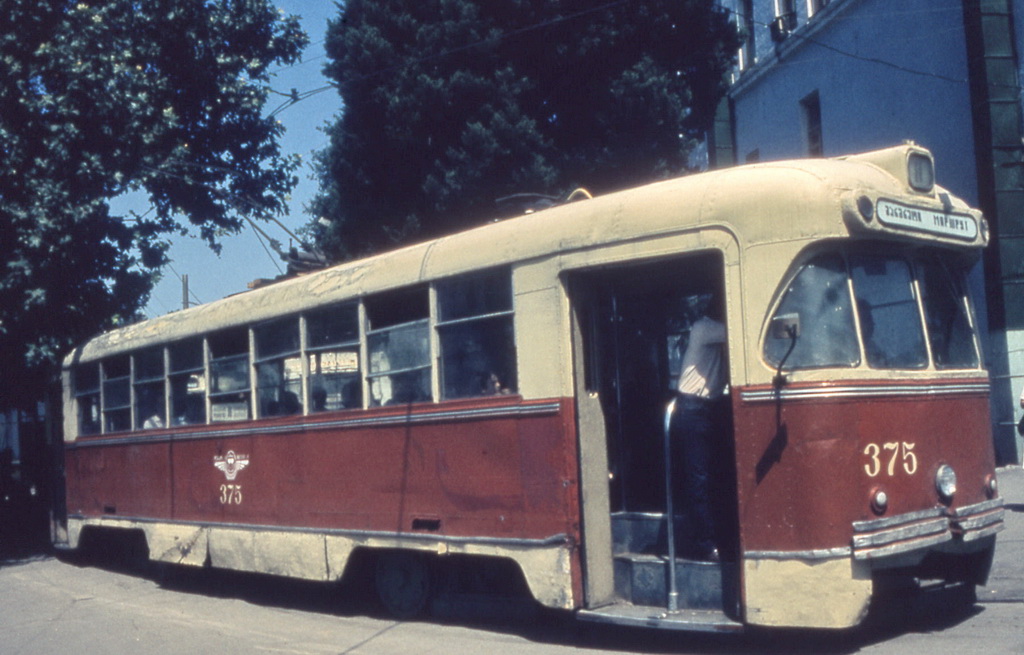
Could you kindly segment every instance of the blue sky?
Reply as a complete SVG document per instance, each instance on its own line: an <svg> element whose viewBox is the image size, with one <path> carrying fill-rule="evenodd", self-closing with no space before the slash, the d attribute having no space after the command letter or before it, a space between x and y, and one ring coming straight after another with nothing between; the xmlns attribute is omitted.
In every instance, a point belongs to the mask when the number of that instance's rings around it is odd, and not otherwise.
<svg viewBox="0 0 1024 655"><path fill-rule="evenodd" d="M214 254L196 234L191 237L173 237L170 253L171 264L164 269L163 278L154 289L145 311L149 318L182 308L182 276L188 275L191 301L205 303L245 290L249 282L258 278L273 278L284 271L284 263L268 254L252 229L248 228L238 235L223 238L221 256ZM327 139L321 128L340 112L341 100L336 91L329 90L310 96L280 113L278 117L287 129L282 140L283 152L301 154L305 163L299 173L299 186L293 191L288 215L279 219L293 232L310 220L302 208L316 192L316 182L310 179L312 154L326 145ZM271 84L272 88L286 93L295 88L300 94L329 84L321 72L326 61L323 42L327 20L337 15L336 3L317 0L277 0L276 5L288 14L299 15L310 42L299 64L277 70ZM287 247L290 239L283 229L271 222L260 227ZM124 199L135 211L146 211L145 201ZM273 94L268 102L268 110L275 109L283 98Z"/></svg>

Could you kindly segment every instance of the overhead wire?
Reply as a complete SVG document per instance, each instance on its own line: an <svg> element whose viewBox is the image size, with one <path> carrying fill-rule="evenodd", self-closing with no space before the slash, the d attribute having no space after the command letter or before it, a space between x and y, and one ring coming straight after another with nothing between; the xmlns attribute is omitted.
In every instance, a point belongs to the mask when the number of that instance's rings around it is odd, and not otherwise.
<svg viewBox="0 0 1024 655"><path fill-rule="evenodd" d="M365 81L416 64L420 64L469 50L488 43L499 42L509 38L569 21L590 14L633 2L633 0L616 0L598 6L580 10L566 15L518 28L496 36L490 36L471 43L420 57L414 57L400 63L346 79L340 82L336 82L302 93L293 93L290 98L273 110L268 116L274 117L297 103L310 97L338 87L343 84Z"/></svg>

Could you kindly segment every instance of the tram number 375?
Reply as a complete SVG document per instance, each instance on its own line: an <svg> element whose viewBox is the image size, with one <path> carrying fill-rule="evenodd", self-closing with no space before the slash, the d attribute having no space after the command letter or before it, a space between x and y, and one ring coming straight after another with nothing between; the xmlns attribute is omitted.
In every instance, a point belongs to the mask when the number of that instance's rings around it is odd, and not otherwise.
<svg viewBox="0 0 1024 655"><path fill-rule="evenodd" d="M220 487L220 503L227 505L240 505L242 501L242 489L241 485L233 484L222 484Z"/></svg>
<svg viewBox="0 0 1024 655"><path fill-rule="evenodd" d="M893 477L897 472L898 465L906 475L914 475L918 468L918 460L913 450L916 444L907 442L887 442L883 443L868 443L862 453L867 457L867 461L864 465L864 470L867 476L874 478L885 472L887 476Z"/></svg>

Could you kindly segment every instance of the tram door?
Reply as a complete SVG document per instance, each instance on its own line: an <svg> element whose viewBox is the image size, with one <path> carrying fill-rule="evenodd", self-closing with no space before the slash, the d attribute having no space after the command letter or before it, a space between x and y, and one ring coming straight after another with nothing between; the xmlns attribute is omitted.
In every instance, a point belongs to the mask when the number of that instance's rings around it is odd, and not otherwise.
<svg viewBox="0 0 1024 655"><path fill-rule="evenodd" d="M649 589L637 590L634 583L624 582L634 564L627 559L633 555L664 560L668 553L667 478L673 479L674 533L679 544L677 558L684 558L687 533L687 510L678 454L668 455L673 467L666 471L665 412L676 387L690 328L706 311L713 294L723 294L721 256L706 253L679 260L580 273L570 280L575 326L576 382L580 439L589 606L616 601L644 605L664 605L664 576ZM721 498L734 498L732 476L713 471L720 491L714 513L725 534L733 531L736 510ZM721 404L714 440L723 446L716 457L722 470L735 470L728 446L732 440L727 401Z"/></svg>

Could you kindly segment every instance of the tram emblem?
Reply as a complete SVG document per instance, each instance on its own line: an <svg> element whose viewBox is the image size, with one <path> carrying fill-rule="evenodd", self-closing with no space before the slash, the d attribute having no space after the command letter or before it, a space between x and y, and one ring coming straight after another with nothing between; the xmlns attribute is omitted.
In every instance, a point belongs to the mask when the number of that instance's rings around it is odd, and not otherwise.
<svg viewBox="0 0 1024 655"><path fill-rule="evenodd" d="M237 473L249 465L249 457L245 455L237 455L233 450L229 450L224 456L218 455L214 456L213 461L214 466L225 474L227 481L235 480Z"/></svg>

